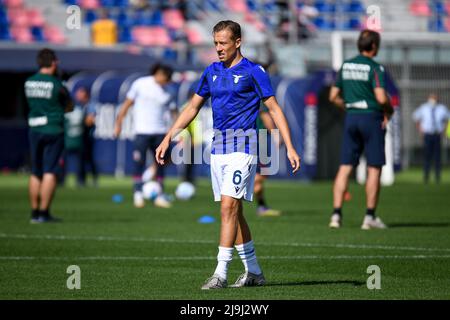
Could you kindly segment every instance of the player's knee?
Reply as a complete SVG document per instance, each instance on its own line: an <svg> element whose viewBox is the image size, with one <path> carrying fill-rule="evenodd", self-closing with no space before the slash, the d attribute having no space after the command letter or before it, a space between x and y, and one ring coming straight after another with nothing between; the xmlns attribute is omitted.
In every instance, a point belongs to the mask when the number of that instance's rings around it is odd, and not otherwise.
<svg viewBox="0 0 450 320"><path fill-rule="evenodd" d="M221 208L221 213L222 219L229 219L237 217L238 213L238 205L239 205L238 201L222 201Z"/></svg>

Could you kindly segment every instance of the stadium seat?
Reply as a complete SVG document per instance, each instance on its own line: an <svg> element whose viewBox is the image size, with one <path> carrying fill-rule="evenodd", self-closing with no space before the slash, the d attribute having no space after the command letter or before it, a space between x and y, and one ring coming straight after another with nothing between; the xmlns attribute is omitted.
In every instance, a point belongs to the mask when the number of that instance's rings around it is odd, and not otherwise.
<svg viewBox="0 0 450 320"><path fill-rule="evenodd" d="M438 16L431 18L428 22L428 30L434 32L447 32L446 28L443 21L442 17Z"/></svg>
<svg viewBox="0 0 450 320"><path fill-rule="evenodd" d="M18 43L32 43L33 41L33 36L29 28L24 26L12 26L11 29L11 35L14 40Z"/></svg>
<svg viewBox="0 0 450 320"><path fill-rule="evenodd" d="M264 2L263 9L267 14L273 13L277 10L277 6L273 0L268 0Z"/></svg>
<svg viewBox="0 0 450 320"><path fill-rule="evenodd" d="M132 42L131 32L129 26L121 26L119 30L119 37L118 41L124 43L128 43Z"/></svg>
<svg viewBox="0 0 450 320"><path fill-rule="evenodd" d="M255 13L248 11L247 11L244 16L244 21L247 23L251 24L259 31L263 32L267 29L265 24L261 21Z"/></svg>
<svg viewBox="0 0 450 320"><path fill-rule="evenodd" d="M29 25L35 27L40 27L44 26L45 22L45 19L39 9L30 9L27 11L27 15L29 20Z"/></svg>
<svg viewBox="0 0 450 320"><path fill-rule="evenodd" d="M344 5L344 11L348 12L349 13L365 13L365 9L361 2L359 1L352 0L346 5Z"/></svg>
<svg viewBox="0 0 450 320"><path fill-rule="evenodd" d="M29 26L29 21L26 9L20 8L12 8L8 10L8 18L10 22L11 25L18 26Z"/></svg>
<svg viewBox="0 0 450 320"><path fill-rule="evenodd" d="M38 26L34 26L31 28L31 32L35 41L40 42L46 41L45 40L42 28Z"/></svg>
<svg viewBox="0 0 450 320"><path fill-rule="evenodd" d="M3 4L8 8L19 8L23 7L23 0L3 0Z"/></svg>
<svg viewBox="0 0 450 320"><path fill-rule="evenodd" d="M90 10L94 10L99 8L100 6L99 0L79 0L78 2L79 6L83 9Z"/></svg>
<svg viewBox="0 0 450 320"><path fill-rule="evenodd" d="M130 5L128 0L115 0L115 6L121 8L126 8Z"/></svg>
<svg viewBox="0 0 450 320"><path fill-rule="evenodd" d="M424 0L413 0L410 5L409 9L412 14L418 16L431 16L431 10L428 4L428 1Z"/></svg>
<svg viewBox="0 0 450 320"><path fill-rule="evenodd" d="M66 39L63 33L58 27L54 26L45 26L43 31L44 33L44 37L48 42L57 44L61 44L65 43Z"/></svg>
<svg viewBox="0 0 450 320"><path fill-rule="evenodd" d="M246 0L246 4L249 11L257 11L259 10L258 1L254 0Z"/></svg>
<svg viewBox="0 0 450 320"><path fill-rule="evenodd" d="M450 0L447 0L444 4L446 12L450 15Z"/></svg>
<svg viewBox="0 0 450 320"><path fill-rule="evenodd" d="M329 3L325 1L316 1L315 6L315 7L319 12L324 13L332 13L336 11L336 8L335 4Z"/></svg>
<svg viewBox="0 0 450 320"><path fill-rule="evenodd" d="M357 30L361 29L362 24L358 18L353 17L344 22L344 29L353 30Z"/></svg>
<svg viewBox="0 0 450 320"><path fill-rule="evenodd" d="M186 32L187 38L190 44L195 45L201 44L203 42L202 35L194 28L188 27L186 30Z"/></svg>
<svg viewBox="0 0 450 320"><path fill-rule="evenodd" d="M155 10L153 13L151 20L151 25L156 26L162 26L163 24L163 19L162 14L160 10Z"/></svg>
<svg viewBox="0 0 450 320"><path fill-rule="evenodd" d="M163 24L167 27L171 29L175 29L177 30L183 28L185 22L182 14L180 10L176 9L170 9L168 10L164 10L162 16Z"/></svg>
<svg viewBox="0 0 450 320"><path fill-rule="evenodd" d="M9 24L9 20L7 15L5 11L1 10L0 11L0 25L7 25Z"/></svg>
<svg viewBox="0 0 450 320"><path fill-rule="evenodd" d="M314 20L314 25L319 29L325 31L330 31L335 29L335 22L331 19L325 19L325 18L320 16L315 19Z"/></svg>
<svg viewBox="0 0 450 320"><path fill-rule="evenodd" d="M218 3L220 2L213 0L205 0L204 3L204 10L209 11L216 12L220 12L221 10L221 9Z"/></svg>
<svg viewBox="0 0 450 320"><path fill-rule="evenodd" d="M100 3L102 7L111 8L115 6L115 0L100 0Z"/></svg>
<svg viewBox="0 0 450 320"><path fill-rule="evenodd" d="M9 27L8 25L4 25L0 24L0 40L5 41L7 41L12 40L10 32Z"/></svg>
<svg viewBox="0 0 450 320"><path fill-rule="evenodd" d="M149 10L138 10L140 11L136 11L134 17L134 23L132 24L139 26L148 26L152 25L152 17L153 13Z"/></svg>
<svg viewBox="0 0 450 320"><path fill-rule="evenodd" d="M448 12L447 12L446 8L442 2L440 1L432 1L431 4L431 8L433 12L438 15L447 15Z"/></svg>
<svg viewBox="0 0 450 320"><path fill-rule="evenodd" d="M135 23L134 12L129 12L122 10L118 12L118 13L114 18L114 19L117 23L120 26L129 27L134 25Z"/></svg>
<svg viewBox="0 0 450 320"><path fill-rule="evenodd" d="M244 13L248 11L247 4L245 0L226 0L225 2L226 8L232 12L240 13Z"/></svg>
<svg viewBox="0 0 450 320"><path fill-rule="evenodd" d="M64 3L67 5L78 5L78 1L80 0L64 0Z"/></svg>
<svg viewBox="0 0 450 320"><path fill-rule="evenodd" d="M166 29L162 27L157 26L153 27L142 26L138 26L133 28L131 34L132 34L132 38L135 43L139 45L146 46L167 46L171 44L171 41Z"/></svg>
<svg viewBox="0 0 450 320"><path fill-rule="evenodd" d="M96 20L97 20L98 16L95 10L87 10L85 14L85 18L84 21L89 24L90 24Z"/></svg>
<svg viewBox="0 0 450 320"><path fill-rule="evenodd" d="M169 60L176 61L177 59L177 51L170 48L166 48L163 53L163 57L165 60Z"/></svg>
<svg viewBox="0 0 450 320"><path fill-rule="evenodd" d="M450 18L445 18L444 21L444 25L447 32L450 32Z"/></svg>

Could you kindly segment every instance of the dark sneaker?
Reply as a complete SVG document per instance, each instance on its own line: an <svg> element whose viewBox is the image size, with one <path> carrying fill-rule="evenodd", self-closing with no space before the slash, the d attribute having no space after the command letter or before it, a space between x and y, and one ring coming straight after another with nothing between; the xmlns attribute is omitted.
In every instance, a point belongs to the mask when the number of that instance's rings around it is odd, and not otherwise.
<svg viewBox="0 0 450 320"><path fill-rule="evenodd" d="M49 216L40 216L39 219L39 223L55 223L62 222L62 219L55 217L51 215L47 215Z"/></svg>

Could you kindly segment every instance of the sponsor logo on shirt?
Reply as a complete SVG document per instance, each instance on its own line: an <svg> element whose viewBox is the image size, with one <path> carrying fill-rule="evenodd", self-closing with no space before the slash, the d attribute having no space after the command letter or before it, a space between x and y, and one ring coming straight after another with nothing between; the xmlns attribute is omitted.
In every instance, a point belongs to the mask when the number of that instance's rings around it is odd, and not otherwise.
<svg viewBox="0 0 450 320"><path fill-rule="evenodd" d="M30 98L42 98L49 99L51 98L54 85L52 82L44 81L26 81L25 86L25 92L27 97Z"/></svg>
<svg viewBox="0 0 450 320"><path fill-rule="evenodd" d="M29 118L28 123L30 127L43 126L47 124L48 122L48 118L45 116L41 116L43 117L39 117Z"/></svg>
<svg viewBox="0 0 450 320"><path fill-rule="evenodd" d="M370 66L365 64L351 63L344 63L342 69L342 79L347 80L368 81L369 79Z"/></svg>
<svg viewBox="0 0 450 320"><path fill-rule="evenodd" d="M234 83L237 84L240 78L244 76L241 75L233 75L234 79Z"/></svg>

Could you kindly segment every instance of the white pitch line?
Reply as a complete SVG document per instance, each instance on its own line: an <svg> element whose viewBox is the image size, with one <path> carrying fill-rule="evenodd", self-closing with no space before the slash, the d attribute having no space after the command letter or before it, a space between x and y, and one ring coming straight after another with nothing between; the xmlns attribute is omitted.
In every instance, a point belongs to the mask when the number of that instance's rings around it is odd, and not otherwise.
<svg viewBox="0 0 450 320"><path fill-rule="evenodd" d="M163 238L128 237L98 236L76 236L54 235L38 235L16 234L10 234L0 233L0 238L21 239L61 240L84 241L119 241L142 242L168 243L187 244L216 244L216 241L206 240L201 240L189 239L184 240ZM359 244L326 244L312 243L280 242L259 242L258 240L257 245L268 246L295 247L326 248L362 249L398 250L413 251L444 252L450 252L450 248L432 248L420 247L398 246L373 245Z"/></svg>
<svg viewBox="0 0 450 320"><path fill-rule="evenodd" d="M167 257L161 256L149 257L127 256L104 256L58 257L21 256L0 256L0 261L9 261L38 260L69 261L96 261L105 260L109 261L120 260L124 261L128 260L139 261L193 261L214 260L217 258L213 256L208 257L204 256L172 257L168 256ZM405 260L410 259L449 259L450 255L407 255L403 256L399 255L371 255L367 256L347 255L324 256L314 255L305 255L303 256L261 256L257 259L268 260L353 260L388 259L401 259Z"/></svg>

